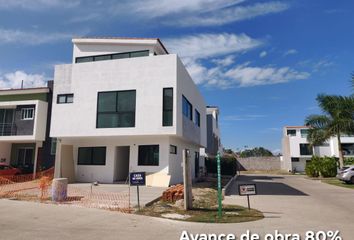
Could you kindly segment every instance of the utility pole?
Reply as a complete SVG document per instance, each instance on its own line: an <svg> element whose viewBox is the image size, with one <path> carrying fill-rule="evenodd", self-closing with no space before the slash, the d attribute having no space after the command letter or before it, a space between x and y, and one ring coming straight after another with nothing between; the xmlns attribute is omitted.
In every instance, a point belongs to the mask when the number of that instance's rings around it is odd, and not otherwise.
<svg viewBox="0 0 354 240"><path fill-rule="evenodd" d="M183 152L183 170L184 190L184 209L186 210L190 210L192 207L193 202L192 199L192 179L190 163L190 153L188 149L184 149Z"/></svg>

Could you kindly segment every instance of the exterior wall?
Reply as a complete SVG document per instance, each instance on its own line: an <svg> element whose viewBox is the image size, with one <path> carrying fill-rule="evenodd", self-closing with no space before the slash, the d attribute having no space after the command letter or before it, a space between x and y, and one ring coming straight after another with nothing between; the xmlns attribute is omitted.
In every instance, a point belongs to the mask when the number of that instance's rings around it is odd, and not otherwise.
<svg viewBox="0 0 354 240"><path fill-rule="evenodd" d="M8 164L10 163L11 155L11 143L3 142L1 142L0 145L0 162L4 162Z"/></svg>
<svg viewBox="0 0 354 240"><path fill-rule="evenodd" d="M238 163L240 168L238 169L243 170L277 170L281 169L281 164L280 157L251 157L247 158L237 158Z"/></svg>
<svg viewBox="0 0 354 240"><path fill-rule="evenodd" d="M162 56L145 57L95 62L56 66L54 86L54 99L56 99L58 94L69 93L74 93L74 102L71 104L53 104L51 131L51 137L107 136L158 135L165 135L176 134L176 115L182 116L182 111L177 107L176 98L177 93L176 84L176 55L160 55ZM136 89L136 114L135 127L131 128L96 128L97 96L98 92L105 91L133 90ZM162 96L163 88L173 87L174 91L174 96L173 127L162 127Z"/></svg>
<svg viewBox="0 0 354 240"><path fill-rule="evenodd" d="M27 108L34 108L35 110L35 105L18 105L16 108L15 113L14 122L16 126L16 134L19 135L33 135L34 129L34 121L36 117L36 116L31 120L22 120L21 118L22 113L22 109Z"/></svg>
<svg viewBox="0 0 354 240"><path fill-rule="evenodd" d="M206 107L204 99L185 68L182 62L177 57L177 106L176 110L178 114L177 115L177 135L186 139L187 140L205 147L207 142L206 137ZM190 120L185 117L182 113L182 94L186 97L193 106L193 126ZM200 114L200 127L194 124L195 114L195 109L197 109Z"/></svg>

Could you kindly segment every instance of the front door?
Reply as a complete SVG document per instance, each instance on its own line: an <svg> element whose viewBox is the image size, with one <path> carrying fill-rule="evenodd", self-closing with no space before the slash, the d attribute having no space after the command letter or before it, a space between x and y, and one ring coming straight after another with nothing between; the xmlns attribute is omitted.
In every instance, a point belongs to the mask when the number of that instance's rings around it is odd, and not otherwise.
<svg viewBox="0 0 354 240"><path fill-rule="evenodd" d="M199 152L195 152L195 178L198 178L199 176Z"/></svg>
<svg viewBox="0 0 354 240"><path fill-rule="evenodd" d="M33 160L34 152L34 148L19 148L18 150L17 161L18 167L22 169L23 173L31 173L33 172L34 158Z"/></svg>

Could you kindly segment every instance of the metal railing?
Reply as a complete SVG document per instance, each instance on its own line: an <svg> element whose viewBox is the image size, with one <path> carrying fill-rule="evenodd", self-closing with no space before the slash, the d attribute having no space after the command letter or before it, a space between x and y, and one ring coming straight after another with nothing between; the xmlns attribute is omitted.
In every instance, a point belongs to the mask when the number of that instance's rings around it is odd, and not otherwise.
<svg viewBox="0 0 354 240"><path fill-rule="evenodd" d="M12 136L17 135L17 127L15 123L0 123L0 136Z"/></svg>

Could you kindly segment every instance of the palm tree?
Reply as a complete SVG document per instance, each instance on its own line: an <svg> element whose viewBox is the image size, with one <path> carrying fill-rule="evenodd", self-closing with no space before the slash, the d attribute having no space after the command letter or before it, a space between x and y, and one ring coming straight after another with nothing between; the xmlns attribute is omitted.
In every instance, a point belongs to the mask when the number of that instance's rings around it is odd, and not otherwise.
<svg viewBox="0 0 354 240"><path fill-rule="evenodd" d="M336 137L338 142L339 162L340 168L344 165L342 148L341 143L341 134L346 134L350 135L354 134L354 96L348 96L326 95L322 94L317 96L317 101L324 114L322 115L311 115L307 117L305 121L305 125L310 127L308 135L308 140L312 146L321 145L331 137Z"/></svg>

